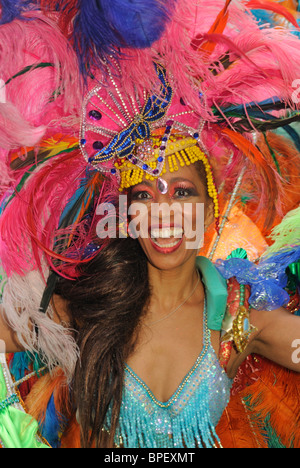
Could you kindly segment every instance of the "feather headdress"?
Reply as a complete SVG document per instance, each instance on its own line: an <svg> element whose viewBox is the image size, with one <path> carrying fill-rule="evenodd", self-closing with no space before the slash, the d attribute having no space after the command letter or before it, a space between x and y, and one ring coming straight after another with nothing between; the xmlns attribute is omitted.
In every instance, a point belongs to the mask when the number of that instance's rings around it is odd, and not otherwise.
<svg viewBox="0 0 300 468"><path fill-rule="evenodd" d="M81 71L85 76L96 66L102 68L103 62L113 56L117 58L121 56L120 49L129 48L148 48L161 37L168 22L172 16L176 0L170 0L166 3L159 0L150 0L146 2L142 0L116 0L112 1L106 0L50 0L6 0L1 2L2 6L2 12L1 23L7 23L17 19L27 20L27 12L40 10L48 17L56 20L63 34L67 37L78 56ZM126 56L126 50L122 53Z"/></svg>
<svg viewBox="0 0 300 468"><path fill-rule="evenodd" d="M239 195L251 197L253 203L270 214L268 221L272 224L272 214L285 212L285 194L289 181L287 167L281 172L281 162L288 156L273 150L269 134L280 127L284 128L294 150L299 142L292 125L299 120L299 104L295 98L295 81L300 75L300 51L298 38L283 29L261 28L243 3L219 0L212 2L178 0L170 3L173 14L168 13L161 2L154 2L159 9L150 35L139 42L122 27L120 43L112 42L111 35L102 51L117 50L118 55L103 63L103 54L90 59L87 77L82 78L76 52L80 52L87 61L101 37L97 28L97 20L86 30L95 2L5 2L2 7L3 23L0 27L0 75L6 85L6 103L0 103L0 115L9 123L0 130L1 166L7 169L3 172L0 229L0 257L6 276L4 304L8 311L10 322L29 349L42 350L50 367L58 363L71 375L76 356L76 347L66 330L53 328L49 303L50 295L45 286L55 285L55 275L76 276L76 265L92 257L101 246L95 236L97 206L102 202L114 200L118 193L118 181L115 176L104 174L91 163L95 154L105 148L127 128L132 127L134 136L139 128L148 129L139 111L159 103L161 114L156 112L156 126L166 127L169 118L199 140L216 171L216 177L225 194L231 194L244 166L249 182L246 194L241 191ZM33 271L38 277L39 292L33 305L30 301L30 289L24 292L14 296L12 291L21 291L22 278L29 278ZM120 13L129 2L132 8L127 11L130 18L139 18L139 24L149 24L143 13L146 3L119 1ZM88 93L99 87L100 109L85 108L82 116L83 94L88 87ZM105 2L97 2L97 6L102 5L101 22L111 18L117 26L120 20ZM62 343L66 332L69 340L68 352L62 353L59 347L47 342L47 332ZM269 154L264 154L257 143L257 137L263 138ZM82 123L89 126L86 141L79 135ZM29 319L37 326L31 334L26 330ZM167 91L165 98L171 98L168 107L163 104L162 91ZM295 161L293 177L297 173L299 161ZM140 17L133 9L141 6ZM128 104L123 117L123 103ZM153 122L146 122L151 132ZM91 152L82 154L82 147ZM41 314L40 304L47 313ZM98 67L100 57L103 65Z"/></svg>

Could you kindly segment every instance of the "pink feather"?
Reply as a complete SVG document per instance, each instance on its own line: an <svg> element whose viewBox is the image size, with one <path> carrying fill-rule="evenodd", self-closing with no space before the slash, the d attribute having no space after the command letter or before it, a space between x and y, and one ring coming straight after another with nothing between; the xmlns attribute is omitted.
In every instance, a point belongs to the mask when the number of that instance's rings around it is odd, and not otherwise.
<svg viewBox="0 0 300 468"><path fill-rule="evenodd" d="M72 196L82 174L85 169L83 159L79 153L57 157L36 170L26 183L21 193L16 195L4 211L0 219L0 236L1 240L0 257L4 268L8 276L15 272L22 275L40 267L46 254L38 246L37 241L44 244L45 249L52 249L55 235L61 213L65 205ZM21 251L23 256L17 253Z"/></svg>
<svg viewBox="0 0 300 468"><path fill-rule="evenodd" d="M77 59L67 40L60 32L55 23L36 12L26 14L28 21L22 21L16 20L0 27L0 77L6 84L6 100L15 106L24 120L34 126L49 125L55 113L63 116L78 112L80 105L80 82ZM33 68L41 63L50 65L43 68ZM33 67L31 71L22 74L27 67Z"/></svg>
<svg viewBox="0 0 300 468"><path fill-rule="evenodd" d="M0 147L7 150L16 149L23 146L35 146L41 139L45 133L46 127L44 126L34 127L21 116L17 108L12 103L6 102L8 103L0 103Z"/></svg>

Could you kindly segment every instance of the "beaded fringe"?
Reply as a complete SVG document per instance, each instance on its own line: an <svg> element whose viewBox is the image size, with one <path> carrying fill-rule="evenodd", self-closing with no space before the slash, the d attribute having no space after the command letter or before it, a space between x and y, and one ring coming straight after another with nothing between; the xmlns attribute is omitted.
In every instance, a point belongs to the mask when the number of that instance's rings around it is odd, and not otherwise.
<svg viewBox="0 0 300 468"><path fill-rule="evenodd" d="M205 385L197 395L196 401L192 405L190 400L182 409L168 408L153 402L148 405L138 405L133 396L125 398L122 406L118 429L115 438L115 442L118 447L131 448L222 448L220 441L216 433L215 428L211 421L208 398L209 392Z"/></svg>

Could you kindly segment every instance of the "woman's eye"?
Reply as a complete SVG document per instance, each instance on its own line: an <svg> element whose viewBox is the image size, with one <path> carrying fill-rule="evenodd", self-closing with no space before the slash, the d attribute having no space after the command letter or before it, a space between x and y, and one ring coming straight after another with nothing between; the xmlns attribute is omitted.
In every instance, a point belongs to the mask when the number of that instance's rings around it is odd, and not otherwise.
<svg viewBox="0 0 300 468"><path fill-rule="evenodd" d="M148 192L144 191L139 191L141 192L137 192L132 195L132 199L135 200L146 200L151 199L151 195Z"/></svg>
<svg viewBox="0 0 300 468"><path fill-rule="evenodd" d="M179 188L174 191L174 196L178 197L179 198L183 198L188 197L193 195L192 190L190 189Z"/></svg>

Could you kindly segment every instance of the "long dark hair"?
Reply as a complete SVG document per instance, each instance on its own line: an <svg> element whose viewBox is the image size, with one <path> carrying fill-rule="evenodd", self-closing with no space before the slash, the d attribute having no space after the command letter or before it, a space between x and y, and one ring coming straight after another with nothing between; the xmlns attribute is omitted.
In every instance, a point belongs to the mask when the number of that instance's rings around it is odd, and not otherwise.
<svg viewBox="0 0 300 468"><path fill-rule="evenodd" d="M127 239L114 239L88 264L81 267L80 278L73 282L61 278L55 292L67 301L72 324L78 334L77 340L80 351L80 356L74 376L73 389L74 402L80 422L82 447L87 448L93 445L97 447L114 447L114 436L118 422L122 397L124 374L124 368L128 355L133 351L140 319L146 308L150 295L149 289L147 261L144 253L137 240L128 237ZM108 410L111 404L112 411L109 426L109 433L104 430Z"/></svg>

